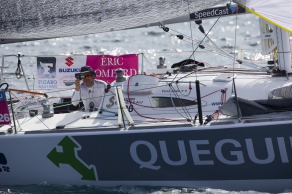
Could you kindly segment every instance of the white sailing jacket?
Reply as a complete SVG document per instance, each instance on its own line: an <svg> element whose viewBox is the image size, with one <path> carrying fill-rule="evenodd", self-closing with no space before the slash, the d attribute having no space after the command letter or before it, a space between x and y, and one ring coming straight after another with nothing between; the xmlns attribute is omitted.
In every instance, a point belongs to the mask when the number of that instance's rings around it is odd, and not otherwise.
<svg viewBox="0 0 292 194"><path fill-rule="evenodd" d="M80 90L78 91L74 90L71 100L73 105L75 106L79 104L80 100L81 99L84 105L85 111L90 111L90 103L93 102L94 104L94 108L100 109L101 104L102 102L102 98L104 97L106 85L106 82L105 82L101 80L95 80L94 83L93 87L88 87L83 83L80 84Z"/></svg>

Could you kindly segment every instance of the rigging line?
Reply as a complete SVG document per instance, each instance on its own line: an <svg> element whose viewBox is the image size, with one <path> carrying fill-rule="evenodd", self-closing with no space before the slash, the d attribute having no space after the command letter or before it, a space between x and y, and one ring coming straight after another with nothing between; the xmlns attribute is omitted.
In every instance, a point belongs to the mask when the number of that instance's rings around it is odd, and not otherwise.
<svg viewBox="0 0 292 194"><path fill-rule="evenodd" d="M191 20L189 20L189 24L191 36L192 46L192 50L194 51L193 39L193 35L192 30ZM189 4L189 0L188 1L188 8L189 16L191 13L189 5L190 6ZM194 59L195 61L195 57L194 55Z"/></svg>
<svg viewBox="0 0 292 194"><path fill-rule="evenodd" d="M25 124L25 123L30 121L31 120L35 117L48 129L51 130L38 116L40 116L40 113L38 114L33 117L29 117L28 119L24 119L24 120L20 125L19 123L20 131L23 130L21 129L21 125Z"/></svg>
<svg viewBox="0 0 292 194"><path fill-rule="evenodd" d="M142 89L131 90L133 91L131 92L137 92L146 90L150 89L154 89L164 87L166 86L164 85L160 86L151 87ZM138 106L146 108L152 108L152 109L157 107L143 105L139 104L136 103L131 101L131 103L129 98L129 100L125 100L125 102L128 102L136 105L137 106ZM110 96L114 95L115 94L111 91L109 91L113 94L111 95L107 95ZM129 94L130 96L130 91Z"/></svg>
<svg viewBox="0 0 292 194"><path fill-rule="evenodd" d="M205 46L204 50L208 50L208 48L210 52L210 50L212 51L214 50L215 53L217 49L218 51L216 52L220 53L221 52L225 54L226 56L231 55L221 49L216 45L215 44L215 43L210 41L211 43L215 45L215 46L208 45L204 44L204 48ZM192 44L192 48L194 45L194 41L190 42L191 41L185 40L183 38L183 42L184 40L187 44L188 43ZM195 44L197 45L201 45L199 41L198 42L197 40ZM210 40L208 36L206 37ZM194 50L193 48L192 53ZM212 48L213 50L211 50Z"/></svg>
<svg viewBox="0 0 292 194"><path fill-rule="evenodd" d="M144 53L142 56L144 60L145 59L148 64L153 67L153 63L152 65L146 57Z"/></svg>
<svg viewBox="0 0 292 194"><path fill-rule="evenodd" d="M72 88L68 88L66 89L52 90L47 90L49 91L45 93L51 93L63 91L67 91L70 90L71 92Z"/></svg>
<svg viewBox="0 0 292 194"><path fill-rule="evenodd" d="M125 100L125 101L136 105L137 106L143 107L146 108L152 108L152 109L157 107L142 105L143 104L138 104L131 101L131 103L129 98L129 100ZM151 87L151 88L156 89L157 88L164 87L167 85L161 85L163 86L159 86ZM145 89L141 89L137 90L133 90L133 92L136 91L142 91ZM145 88L148 89L149 89L149 88ZM130 91L129 94L130 96Z"/></svg>
<svg viewBox="0 0 292 194"><path fill-rule="evenodd" d="M216 45L208 35L207 37L208 39L212 45L213 45L215 46L205 45L204 45L205 47L220 51L221 52L223 53L230 58L230 56L232 60L233 56L232 56L228 53ZM192 41L193 42L186 41L188 40L182 39L182 40L188 43L193 44L194 41L197 45L198 43L199 45L200 41L188 36L188 35L185 34L170 28L169 29L178 33L182 35L186 38ZM174 36L176 36L176 34L169 33L172 34ZM208 51L210 51L209 49Z"/></svg>
<svg viewBox="0 0 292 194"><path fill-rule="evenodd" d="M236 56L235 57L236 53L235 51L236 51L237 36L237 29L238 15L238 8L236 12L235 23L235 38L234 36L235 40L234 45L234 52L233 50L234 54L233 58L234 56L233 61L233 69L234 71L235 66ZM233 70L233 72L233 78L235 73L234 72Z"/></svg>
<svg viewBox="0 0 292 194"><path fill-rule="evenodd" d="M186 40L182 39L184 41L188 43L193 44L194 41L197 44L203 43L201 42L200 41L188 36L188 35L182 33L173 29L169 28L169 29L178 33L182 35L192 41L193 42L190 42ZM207 36L208 40L215 46L206 46L209 47L213 48L212 47L214 48L212 49L218 50L223 53L227 55L225 56L230 56L230 54L218 47L209 37L210 36ZM177 36L177 35L170 32L169 32L171 35L176 36ZM232 57L233 59L233 56Z"/></svg>
<svg viewBox="0 0 292 194"><path fill-rule="evenodd" d="M220 56L226 55L224 56L228 58L231 59L235 59L235 56L233 56L222 49L215 44L211 39L211 37L210 39L208 35L207 37L208 39L214 46L216 48L222 53L224 54ZM259 67L261 67L255 64L254 64L252 60L245 60L237 59L236 61L240 60L243 61L251 63L256 66ZM235 55L235 51L234 49L234 53Z"/></svg>
<svg viewBox="0 0 292 194"><path fill-rule="evenodd" d="M47 129L51 130L38 116L34 116L46 127L47 127Z"/></svg>
<svg viewBox="0 0 292 194"><path fill-rule="evenodd" d="M196 39L186 37L188 40L185 40L185 37L183 38L179 38L177 34L174 34L170 32L168 32L169 34L173 36L178 38L180 40L187 42L191 44L195 44L188 41L189 39L191 41L196 43L197 44L201 43L200 42L199 40L194 40ZM177 32L180 33L179 35L183 35L182 34L183 33ZM174 31L176 30L170 29Z"/></svg>
<svg viewBox="0 0 292 194"><path fill-rule="evenodd" d="M183 94L179 88L178 84L179 82L176 84L177 89L182 96L188 97L189 96L191 92L191 87L190 89L191 85L191 81L189 84L189 90L188 94Z"/></svg>
<svg viewBox="0 0 292 194"><path fill-rule="evenodd" d="M208 48L209 46L212 50L213 48L215 53L217 49L219 51L218 54L220 54L220 52L225 54L224 55L228 58L230 58L230 54L229 54L223 50L218 47L213 41L212 41L211 40L207 35L207 37L214 46L206 45L204 46ZM195 43L195 44L200 45L201 45L201 42L198 40L193 39L195 38L188 37L190 38L186 37L187 38L190 40L191 40L191 42L187 40L183 39L181 39L182 41L192 44L192 48L194 45L194 41ZM185 36L187 35L184 34L179 32L172 29L171 30L179 33ZM177 36L177 35L170 32L169 32L171 35L176 36ZM204 48L207 50L209 49ZM222 53L221 56L223 56ZM231 59L233 58L232 56ZM193 49L194 51L194 48Z"/></svg>
<svg viewBox="0 0 292 194"><path fill-rule="evenodd" d="M208 39L213 46L204 44L205 47L204 50L198 51L195 52L211 52L219 55L223 57L225 57L229 59L234 59L234 57L230 54L225 51L219 47L213 42L209 36L207 36ZM175 53L180 54L178 53L183 53L194 52L192 51L185 51L179 52L175 51L171 52L172 51L167 52L163 51L158 51L154 53ZM240 59L240 61L251 63L253 65L259 68L261 67L257 65L256 65L253 60L249 60L245 59L244 60ZM184 39L181 40L185 42L187 42L185 43L194 44L193 43ZM194 40L196 44L200 44L198 43L200 42L194 39L192 40ZM172 34L170 35L176 36L176 34L169 33ZM253 49L244 49L247 50L255 50ZM149 61L147 62L151 65L152 65ZM174 31L176 30L170 29ZM178 33L180 33L179 31ZM181 34L183 34L182 32ZM244 63L243 65L245 65Z"/></svg>
<svg viewBox="0 0 292 194"><path fill-rule="evenodd" d="M216 24L219 20L221 17L220 15L215 22L211 27L207 33L204 33L205 36L203 38L200 42L200 44L203 42L206 37L211 31ZM199 45L198 45L195 50L194 50L189 58L191 58L192 54L193 56L194 54L199 47Z"/></svg>
<svg viewBox="0 0 292 194"><path fill-rule="evenodd" d="M191 36L192 44L193 54L195 52L193 42L192 32L191 23L191 19L190 21L190 26ZM189 16L191 13L189 7L189 0L188 1L188 8ZM174 80L177 76L179 74L176 74L173 79ZM196 49L200 46L198 44ZM196 78L197 80L197 74L195 74ZM194 60L195 60L195 56L193 55ZM182 64L180 68L182 68L183 65ZM204 39L201 41L202 42ZM190 56L189 59L191 58Z"/></svg>
<svg viewBox="0 0 292 194"><path fill-rule="evenodd" d="M203 42L206 37L211 31L213 28L217 23L221 17L220 15L215 22L211 27L207 33L204 33L205 35L203 38L200 42L200 43L192 53L190 57L189 56L189 60L199 47L199 45ZM183 77L178 79L177 81L184 78L185 77L188 77L186 76L193 74L194 72L197 78L196 71L194 71L190 73L185 76L183 76ZM178 75L179 74L176 74L173 79L174 80Z"/></svg>
<svg viewBox="0 0 292 194"><path fill-rule="evenodd" d="M230 59L233 59L234 57L225 51L220 48L207 36L208 40L215 46L205 45L203 46L205 46L204 50L211 52L215 52L217 54ZM186 40L182 40L184 41L193 45L193 43Z"/></svg>
<svg viewBox="0 0 292 194"><path fill-rule="evenodd" d="M191 115L190 114L186 109L186 108L182 102L178 95L175 91L174 86L173 88L172 84L169 84L170 90L170 98L173 106L179 115L184 118L191 121L192 119ZM186 116L184 116L180 113L175 105L175 103L173 101L173 97L171 96L172 92L174 94L176 98L180 100L182 105L182 109Z"/></svg>
<svg viewBox="0 0 292 194"><path fill-rule="evenodd" d="M223 56L227 57L225 58L233 59L233 56L229 56L231 55L229 54L220 48L207 36L208 40L210 40L210 41L214 46L207 45L207 46L205 44L205 47L209 48L208 47L215 50L210 50L205 48L205 50L206 50L210 51L215 52L220 55ZM186 35L175 30L171 29L171 30L179 33L185 36L190 40L191 40L191 42L187 40L183 39L180 39L183 41L187 43L193 44L192 45L194 51L194 41L195 43L195 44L200 45L203 43L198 40L194 40L196 39L189 37ZM170 32L168 32L172 35L177 37L177 35Z"/></svg>
<svg viewBox="0 0 292 194"><path fill-rule="evenodd" d="M191 37L186 34L180 32L176 30L169 28L171 30L175 32L181 34L179 35L183 35L183 37L193 41L199 42L199 40L197 40ZM173 34L169 32L171 34L176 36L178 34ZM192 36L192 35L191 34L191 36Z"/></svg>
<svg viewBox="0 0 292 194"><path fill-rule="evenodd" d="M232 59L230 58L234 58L234 57L219 47L211 40L212 39L208 37L210 36L206 36L209 41L214 45L214 47L224 54L226 57Z"/></svg>
<svg viewBox="0 0 292 194"><path fill-rule="evenodd" d="M201 96L201 98L204 98L218 92L222 90L223 89L219 89L215 91L205 95L206 96Z"/></svg>
<svg viewBox="0 0 292 194"><path fill-rule="evenodd" d="M39 89L39 91L47 91L44 93L48 94L49 93L53 93L63 91L69 91L67 90L71 91L72 89L73 88L69 88L67 89L61 89L57 90L43 89ZM29 96L34 96L31 94L29 95L25 95L21 96L23 95L18 96L19 98ZM34 90L26 90L29 91L36 91Z"/></svg>
<svg viewBox="0 0 292 194"><path fill-rule="evenodd" d="M14 97L15 98L19 101L17 102L21 102L19 103L21 104L13 109L15 112L16 110L19 106L21 106L22 103L22 106L26 106L26 104L24 104L22 100L21 101L20 97L17 96L13 93L15 92L10 91L11 93ZM11 101L9 102L13 104L13 102ZM32 95L32 97L33 97L33 96Z"/></svg>
<svg viewBox="0 0 292 194"><path fill-rule="evenodd" d="M233 59L233 56L227 55L225 53L221 52L216 52L216 51L215 47L214 50L210 49L206 47L205 49L201 51L196 51L199 52L208 52L215 53L223 57L225 57L229 59ZM167 52L163 51L159 52L159 51L155 53L168 53L173 54L174 52L174 54L189 53L194 52L192 51L181 51L183 52L171 51L173 52L169 51ZM186 41L186 42L191 44L191 42ZM205 61L204 63L206 63Z"/></svg>
<svg viewBox="0 0 292 194"><path fill-rule="evenodd" d="M234 80L235 74L235 70L234 72L235 66L235 56L236 52L235 54L237 39L237 28L238 16L237 18L238 14L238 8L236 12L235 23L235 30L234 34L235 32L234 37L235 41L234 42L234 51L233 66L233 72L232 70L233 76L233 80L232 78L233 83L234 85L235 83L235 78ZM233 86L232 89L231 93L235 92L235 96L236 95L235 86L235 84L233 89ZM237 95L236 97L236 102L237 100Z"/></svg>
<svg viewBox="0 0 292 194"><path fill-rule="evenodd" d="M159 118L149 117L141 114L136 110L134 106L133 105L133 109L135 113L139 116L143 118L146 118L156 120L172 121L181 121L181 119L173 119L163 118ZM131 78L131 76L128 80L127 94L129 101L127 101L131 104L129 105L132 105L132 102L130 96L130 92L129 85L130 87L129 83Z"/></svg>
<svg viewBox="0 0 292 194"><path fill-rule="evenodd" d="M103 98L103 96L93 97L95 96L87 98L82 98L81 101L90 99L94 99ZM80 98L79 100L71 101L72 102L80 101Z"/></svg>

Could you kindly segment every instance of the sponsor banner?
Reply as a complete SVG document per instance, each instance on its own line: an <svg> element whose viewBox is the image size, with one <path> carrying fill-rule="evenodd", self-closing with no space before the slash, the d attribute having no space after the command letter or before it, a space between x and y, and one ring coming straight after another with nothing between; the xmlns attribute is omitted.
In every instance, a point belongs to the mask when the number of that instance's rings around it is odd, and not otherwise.
<svg viewBox="0 0 292 194"><path fill-rule="evenodd" d="M233 4L228 8L225 6L211 8L203 10L190 14L190 19L193 20L209 19L215 17L225 16L235 14L241 14L246 13L246 10L243 8L235 4Z"/></svg>
<svg viewBox="0 0 292 194"><path fill-rule="evenodd" d="M37 82L36 87L40 89L52 89L57 88L57 82L58 84L56 77L56 57L37 57L37 67L36 80Z"/></svg>
<svg viewBox="0 0 292 194"><path fill-rule="evenodd" d="M131 54L127 55L116 56L106 55L102 55L80 56L69 56L47 57L37 57L37 73L36 77L37 79L37 88L40 89L73 88L76 86L74 85L75 79L75 73L80 72L80 68L86 65L91 66L96 73L97 74L96 78L110 83L115 80L116 75L115 72L116 69L121 68L124 70L124 75L127 76L136 75L138 72L138 56L135 54Z"/></svg>
<svg viewBox="0 0 292 194"><path fill-rule="evenodd" d="M0 125L6 125L11 123L11 121L8 107L6 99L6 96L4 91L0 91Z"/></svg>
<svg viewBox="0 0 292 194"><path fill-rule="evenodd" d="M80 69L81 67L86 65L86 60L87 56L72 56L66 57L68 56L57 57L57 71L56 75L58 83L58 88L74 88L75 86L75 73L81 72L80 71Z"/></svg>
<svg viewBox="0 0 292 194"><path fill-rule="evenodd" d="M136 75L138 72L138 55L134 54L129 54L125 55L116 56L106 55L97 55L87 56L87 61L86 65L92 67L92 68L96 73L97 78L102 80L108 83L110 83L115 80L116 74L115 70L120 68L124 70L124 74L125 76L129 76Z"/></svg>
<svg viewBox="0 0 292 194"><path fill-rule="evenodd" d="M37 88L41 89L45 89L68 88L74 88L75 74L76 73L80 72L80 67L86 65L86 56L60 56L58 57L37 57Z"/></svg>

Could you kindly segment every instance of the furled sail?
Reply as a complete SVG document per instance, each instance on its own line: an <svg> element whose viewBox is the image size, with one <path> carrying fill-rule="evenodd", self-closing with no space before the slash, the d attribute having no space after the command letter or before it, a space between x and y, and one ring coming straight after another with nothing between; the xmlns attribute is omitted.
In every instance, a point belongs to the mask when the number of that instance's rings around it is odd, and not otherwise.
<svg viewBox="0 0 292 194"><path fill-rule="evenodd" d="M0 16L0 40L4 41L22 41L26 40L51 38L81 35L120 30L135 27L186 15L200 10L205 8L214 6L218 4L226 3L226 0L214 0L210 1L200 0L146 0L148 1L136 0L57 0L2 0L0 4L1 13Z"/></svg>
<svg viewBox="0 0 292 194"><path fill-rule="evenodd" d="M273 24L291 33L292 33L292 1L290 0L233 0L237 3L256 15L272 24Z"/></svg>

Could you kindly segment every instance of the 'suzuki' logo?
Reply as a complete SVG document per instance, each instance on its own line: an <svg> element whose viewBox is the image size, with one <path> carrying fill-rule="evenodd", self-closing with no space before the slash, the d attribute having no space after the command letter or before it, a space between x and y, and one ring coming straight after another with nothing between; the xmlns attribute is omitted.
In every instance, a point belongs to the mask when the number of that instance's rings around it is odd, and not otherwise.
<svg viewBox="0 0 292 194"><path fill-rule="evenodd" d="M66 61L65 64L70 67L71 66L75 63L73 61L75 60L71 57L68 57L64 60Z"/></svg>

